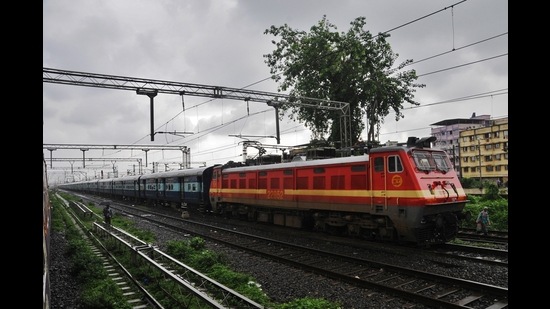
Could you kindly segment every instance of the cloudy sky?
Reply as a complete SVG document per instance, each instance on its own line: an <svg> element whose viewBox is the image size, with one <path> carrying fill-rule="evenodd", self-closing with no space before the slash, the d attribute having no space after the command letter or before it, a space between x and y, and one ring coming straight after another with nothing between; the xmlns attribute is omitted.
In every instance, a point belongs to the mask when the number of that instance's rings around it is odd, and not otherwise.
<svg viewBox="0 0 550 309"><path fill-rule="evenodd" d="M273 39L279 39L263 32L270 27L287 24L293 29L307 31L325 16L341 32L347 32L353 20L363 15L366 19L365 29L373 34L389 32L388 42L399 56L396 63L411 59L416 62L407 68L415 69L425 87L416 91L415 98L422 105L404 110L405 118L397 122L393 113L388 114L380 130L379 141L405 141L410 136L429 136L432 123L451 118L470 118L473 113L499 118L508 117L508 2L500 0L386 0L271 0L43 0L43 67L55 69L262 91L277 92L277 85L269 79L270 73L263 56L274 51ZM280 150L268 147L277 144L276 139L267 137L276 135L274 109L263 103L234 100L160 94L154 98L154 131L195 133L186 135L156 134L152 142L150 135L150 99L132 91L43 83L43 144L96 145L156 145L185 146L190 150L192 166L242 160L242 136L268 146L267 153L280 154ZM101 170L108 175L115 167L120 175L138 170L135 162L115 162L112 158L146 159L142 150L107 150L42 150L49 166L51 158L100 158L106 161L87 162L85 170L81 161L54 161L50 174L53 182L65 179L71 166L74 178L96 177ZM280 122L280 146L289 147L310 141L310 132L301 124L285 119ZM183 161L181 150L152 150L147 153L148 170L155 161L164 167L175 168ZM257 153L256 149L248 147L248 156Z"/></svg>

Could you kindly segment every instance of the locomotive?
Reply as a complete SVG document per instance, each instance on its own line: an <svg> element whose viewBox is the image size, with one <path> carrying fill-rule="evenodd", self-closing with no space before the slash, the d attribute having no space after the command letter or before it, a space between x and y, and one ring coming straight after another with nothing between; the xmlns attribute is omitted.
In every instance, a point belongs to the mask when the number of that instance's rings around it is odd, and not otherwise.
<svg viewBox="0 0 550 309"><path fill-rule="evenodd" d="M421 245L446 243L456 236L461 220L469 220L470 214L463 209L469 200L445 151L430 148L435 137L422 138L410 137L406 143L372 148L362 155L249 166L230 164L155 173L145 175L62 184L60 188L158 205L200 209L208 213L295 228L315 230L335 234L402 243L415 243Z"/></svg>

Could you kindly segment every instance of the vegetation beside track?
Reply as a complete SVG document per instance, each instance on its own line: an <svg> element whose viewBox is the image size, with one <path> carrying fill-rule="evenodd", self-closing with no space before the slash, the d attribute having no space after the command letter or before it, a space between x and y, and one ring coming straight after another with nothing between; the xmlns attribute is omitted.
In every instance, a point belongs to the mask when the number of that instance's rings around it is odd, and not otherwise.
<svg viewBox="0 0 550 309"><path fill-rule="evenodd" d="M52 229L65 234L72 244L66 254L70 257L72 264L72 271L78 279L82 287L80 301L84 309L97 308L130 309L130 305L119 300L124 298L122 293L108 276L103 267L102 262L91 250L65 211L60 199L55 198L51 200L53 205L52 222ZM308 297L281 304L273 303L257 284L255 279L246 274L236 273L227 267L227 257L220 255L205 248L205 241L198 236L187 241L172 241L167 244L168 248L167 253L228 287L269 308L280 309L298 308L303 309L335 309L342 308L339 304L322 299ZM144 241L151 243L155 241L155 235L150 232L137 229L132 221L116 214L112 219L112 225L125 230ZM146 274L150 275L150 269L145 272L137 267L128 269L139 278L145 278ZM102 217L102 208L90 203L86 205L95 213ZM68 201L78 201L76 197L70 194L60 193L62 197ZM91 226L97 218L85 222L86 226ZM124 260L131 258L120 255L117 259ZM56 192L50 192L50 196L56 196Z"/></svg>
<svg viewBox="0 0 550 309"><path fill-rule="evenodd" d="M80 293L74 296L78 298L83 309L96 308L129 309L133 307L126 302L119 301L124 298L121 291L109 277L106 271L103 267L103 262L97 255L93 253L89 245L66 211L64 211L63 201L57 198L54 192L50 192L50 199L52 203L52 232L63 234L68 242L68 246L64 254L70 257L71 264L70 271L72 277L76 279L79 285Z"/></svg>
<svg viewBox="0 0 550 309"><path fill-rule="evenodd" d="M491 222L490 229L501 231L508 231L508 199L503 197L499 194L500 190L495 184L488 183L484 185L484 194L479 196L475 195L469 195L468 198L471 201L465 205L465 211L470 211L471 215L471 219L468 221L463 223L462 227L469 228L477 226L475 220L484 207L488 207L489 211L489 217Z"/></svg>

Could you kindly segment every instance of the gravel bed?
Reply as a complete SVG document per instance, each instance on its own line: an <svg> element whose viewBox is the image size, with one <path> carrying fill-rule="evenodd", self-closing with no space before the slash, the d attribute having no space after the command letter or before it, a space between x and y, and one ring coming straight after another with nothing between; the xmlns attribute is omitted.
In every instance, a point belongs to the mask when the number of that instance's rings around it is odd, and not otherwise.
<svg viewBox="0 0 550 309"><path fill-rule="evenodd" d="M71 276L70 271L71 265L69 257L66 253L68 246L68 242L63 234L61 234L52 230L50 234L50 249L49 253L50 257L50 309L63 308L68 308L73 309L81 308L81 307L74 296L79 294L79 285L75 278Z"/></svg>
<svg viewBox="0 0 550 309"><path fill-rule="evenodd" d="M356 309L361 308L413 308L420 309L429 307L411 303L373 290L361 289L313 274L292 268L221 245L206 241L208 249L226 256L231 268L236 271L248 274L255 279L266 294L275 302L288 302L292 300L305 297L322 298L332 301L341 303L344 308ZM382 250L374 250L369 253L369 258L375 258L384 263L410 267L419 270L432 271L436 268L438 273L464 279L485 282L498 286L508 287L508 268L496 267L475 263L464 263L455 267L442 266L420 256L402 256L386 253ZM61 262L67 258L63 253L64 239L52 233L51 247L52 265L50 272L51 280L52 308L78 308L73 299L77 288L67 275L67 263ZM151 231L157 235L156 245L163 251L168 240L183 239L181 235L142 220L138 217L128 217L136 222L138 228ZM335 250L328 241L326 250ZM448 261L448 264L458 264L454 261ZM192 216L197 220L202 216ZM444 260L440 265L446 265ZM243 227L238 228L244 232ZM292 236L296 239L297 235Z"/></svg>

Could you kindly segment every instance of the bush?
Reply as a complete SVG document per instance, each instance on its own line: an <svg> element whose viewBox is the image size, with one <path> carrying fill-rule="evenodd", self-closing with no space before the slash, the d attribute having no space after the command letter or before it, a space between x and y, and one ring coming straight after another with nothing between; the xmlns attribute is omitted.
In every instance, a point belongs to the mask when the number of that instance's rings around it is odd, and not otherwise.
<svg viewBox="0 0 550 309"><path fill-rule="evenodd" d="M508 200L497 194L495 197L493 193L489 193L482 196L477 196L471 195L467 198L471 201L466 204L464 211L470 211L472 215L471 221L462 223L464 227L475 227L477 217L484 207L488 207L489 211L489 216L491 223L490 228L495 230L506 231L508 230Z"/></svg>
<svg viewBox="0 0 550 309"><path fill-rule="evenodd" d="M276 307L278 309L340 309L342 308L339 304L330 302L326 300L320 299L316 299L305 297L306 298L298 299L288 303L282 304Z"/></svg>

